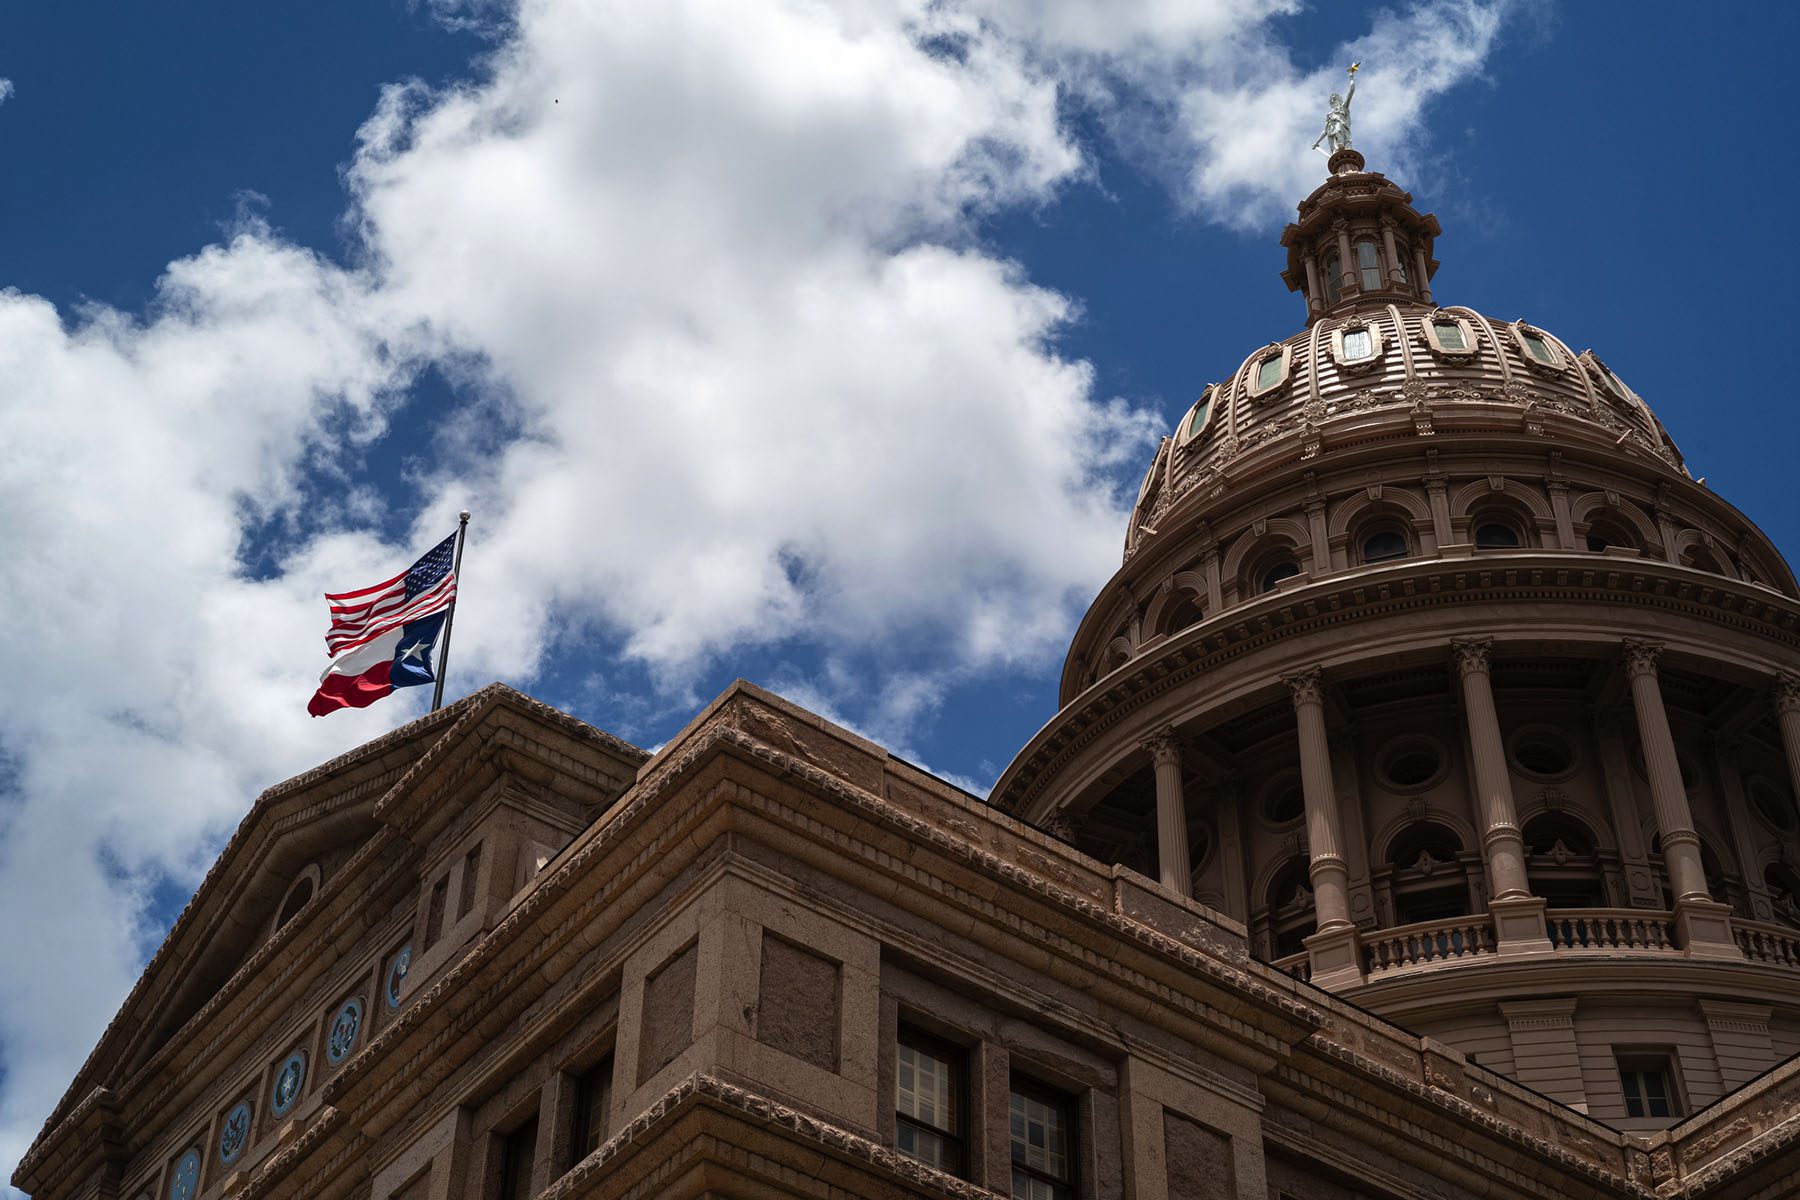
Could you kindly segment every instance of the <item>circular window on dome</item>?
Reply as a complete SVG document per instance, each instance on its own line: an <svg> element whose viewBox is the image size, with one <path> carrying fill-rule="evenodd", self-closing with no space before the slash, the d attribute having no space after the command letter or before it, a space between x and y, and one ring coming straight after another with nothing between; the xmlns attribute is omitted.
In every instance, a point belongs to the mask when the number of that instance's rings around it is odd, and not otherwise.
<svg viewBox="0 0 1800 1200"><path fill-rule="evenodd" d="M276 1117L283 1117L292 1111L301 1096L305 1080L307 1061L305 1051L295 1051L286 1058L278 1070L272 1087L271 1098L272 1111Z"/></svg>
<svg viewBox="0 0 1800 1200"><path fill-rule="evenodd" d="M1378 772L1385 786L1394 792L1412 792L1421 791L1438 783L1447 772L1447 759L1442 748L1435 740L1419 735L1406 735L1388 744L1378 756Z"/></svg>
<svg viewBox="0 0 1800 1200"><path fill-rule="evenodd" d="M1304 815L1304 794L1300 778L1296 773L1279 777L1264 790L1259 808L1263 817L1271 825L1282 826L1298 821Z"/></svg>
<svg viewBox="0 0 1800 1200"><path fill-rule="evenodd" d="M1512 762L1521 773L1541 781L1559 781L1572 775L1579 760L1573 743L1559 730L1549 725L1532 725L1520 729L1513 734L1511 741Z"/></svg>
<svg viewBox="0 0 1800 1200"><path fill-rule="evenodd" d="M242 1155L249 1138L252 1122L253 1111L249 1102L239 1102L226 1115L220 1129L218 1149L221 1162L227 1165L235 1164Z"/></svg>
<svg viewBox="0 0 1800 1200"><path fill-rule="evenodd" d="M177 1161L171 1171L168 1192L168 1200L192 1200L198 1189L201 1160L200 1151L196 1148L189 1148Z"/></svg>
<svg viewBox="0 0 1800 1200"><path fill-rule="evenodd" d="M345 1002L338 1011L329 1030L326 1046L328 1061L335 1066L348 1058L355 1047L359 1036L364 1013L363 1001L358 997Z"/></svg>
<svg viewBox="0 0 1800 1200"><path fill-rule="evenodd" d="M1796 824L1796 810L1792 799L1785 789L1779 787L1766 779L1755 779L1748 784L1747 791L1753 809L1772 828L1782 833L1792 832Z"/></svg>

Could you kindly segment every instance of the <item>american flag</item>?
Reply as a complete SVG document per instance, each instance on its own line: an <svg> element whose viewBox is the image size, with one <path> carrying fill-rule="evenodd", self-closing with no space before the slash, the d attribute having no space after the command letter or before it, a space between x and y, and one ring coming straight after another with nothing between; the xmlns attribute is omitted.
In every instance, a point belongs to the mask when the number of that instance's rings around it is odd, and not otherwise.
<svg viewBox="0 0 1800 1200"><path fill-rule="evenodd" d="M453 566L456 535L452 534L415 562L407 571L389 580L362 589L339 594L326 594L332 616L326 639L328 655L333 657L362 645L398 627L448 608L456 596L456 581Z"/></svg>

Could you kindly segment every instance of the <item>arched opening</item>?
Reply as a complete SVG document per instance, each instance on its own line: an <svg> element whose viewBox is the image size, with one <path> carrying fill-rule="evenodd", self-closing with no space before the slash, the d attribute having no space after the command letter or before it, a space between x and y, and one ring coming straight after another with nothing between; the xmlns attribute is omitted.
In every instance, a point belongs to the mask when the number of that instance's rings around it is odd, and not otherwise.
<svg viewBox="0 0 1800 1200"><path fill-rule="evenodd" d="M310 875L300 879L290 890L279 912L276 924L277 931L283 927L299 913L314 894L314 884Z"/></svg>
<svg viewBox="0 0 1800 1200"><path fill-rule="evenodd" d="M1527 873L1532 894L1544 898L1551 909L1606 907L1604 880L1593 837L1581 822L1565 813L1543 813L1526 822L1523 833L1527 856Z"/></svg>
<svg viewBox="0 0 1800 1200"><path fill-rule="evenodd" d="M1260 574L1258 592L1264 593L1276 590L1282 581L1298 576L1301 572L1297 561L1290 559L1282 559L1267 567Z"/></svg>
<svg viewBox="0 0 1800 1200"><path fill-rule="evenodd" d="M1453 830L1431 821L1417 821L1396 835L1389 845L1385 884L1392 898L1395 925L1448 919L1469 914L1473 910L1467 866L1462 860L1462 844Z"/></svg>
<svg viewBox="0 0 1800 1200"><path fill-rule="evenodd" d="M1171 635L1201 622L1206 616L1199 594L1185 590L1166 610L1161 619L1158 632L1164 635Z"/></svg>
<svg viewBox="0 0 1800 1200"><path fill-rule="evenodd" d="M1690 568L1720 575L1731 574L1724 567L1720 558L1714 551L1703 545L1696 544L1681 551L1679 558L1681 564Z"/></svg>
<svg viewBox="0 0 1800 1200"><path fill-rule="evenodd" d="M1628 523L1612 516L1599 516L1590 522L1586 537L1587 550L1598 553L1615 547L1641 551L1641 543Z"/></svg>
<svg viewBox="0 0 1800 1200"><path fill-rule="evenodd" d="M1279 959L1305 951L1304 938L1315 931L1314 899L1310 884L1309 865L1306 856L1295 856L1282 866L1272 878L1265 894L1264 922L1269 940L1271 958Z"/></svg>
<svg viewBox="0 0 1800 1200"><path fill-rule="evenodd" d="M1300 777L1296 772L1280 775L1266 787L1260 799L1259 806L1263 819L1273 826L1282 827L1298 821L1304 815L1304 794Z"/></svg>
<svg viewBox="0 0 1800 1200"><path fill-rule="evenodd" d="M1410 542L1403 529L1394 524L1381 523L1364 528L1359 533L1358 546L1360 560L1364 565L1407 558L1412 553Z"/></svg>
<svg viewBox="0 0 1800 1200"><path fill-rule="evenodd" d="M1486 550L1513 549L1522 547L1525 543L1521 524L1510 514L1490 510L1477 514L1471 523L1474 544L1477 549Z"/></svg>

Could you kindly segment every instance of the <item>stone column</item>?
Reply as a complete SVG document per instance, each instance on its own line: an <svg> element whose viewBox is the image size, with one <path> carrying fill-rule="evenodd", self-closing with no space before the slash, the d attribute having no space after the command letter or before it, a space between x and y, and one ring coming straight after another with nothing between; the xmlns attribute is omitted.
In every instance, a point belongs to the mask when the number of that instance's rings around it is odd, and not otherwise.
<svg viewBox="0 0 1800 1200"><path fill-rule="evenodd" d="M1320 286L1319 271L1315 255L1308 254L1304 260L1307 283L1307 293L1309 313L1318 313L1324 309L1324 294Z"/></svg>
<svg viewBox="0 0 1800 1200"><path fill-rule="evenodd" d="M1711 957L1742 957L1731 937L1727 905L1714 902L1708 893L1699 844L1658 680L1658 664L1662 643L1627 638L1624 643L1624 666L1628 676L1665 866L1675 898L1677 937L1689 955Z"/></svg>
<svg viewBox="0 0 1800 1200"><path fill-rule="evenodd" d="M1358 934L1349 917L1347 864L1341 852L1342 835L1332 782L1332 765L1324 717L1322 668L1316 668L1282 677L1290 689L1296 714L1310 872L1318 932L1305 940L1312 960L1312 983L1328 988L1363 982Z"/></svg>
<svg viewBox="0 0 1800 1200"><path fill-rule="evenodd" d="M1340 217L1333 224L1337 239L1340 260L1339 287L1340 297L1349 294L1353 289L1360 292L1360 275L1353 254L1347 231L1347 223ZM1345 279L1355 281L1346 285Z"/></svg>
<svg viewBox="0 0 1800 1200"><path fill-rule="evenodd" d="M1544 914L1547 902L1530 894L1522 835L1517 818L1491 684L1490 661L1492 638L1453 640L1451 649L1459 676L1479 814L1482 825L1482 848L1493 893L1489 907L1494 916L1497 946L1500 954L1550 951Z"/></svg>
<svg viewBox="0 0 1800 1200"><path fill-rule="evenodd" d="M1800 798L1800 677L1783 672L1778 674L1772 693L1782 740L1792 779L1793 794Z"/></svg>
<svg viewBox="0 0 1800 1200"><path fill-rule="evenodd" d="M1426 303L1433 303L1433 298L1430 288L1426 257L1422 248L1415 246L1416 285L1421 299Z"/></svg>
<svg viewBox="0 0 1800 1200"><path fill-rule="evenodd" d="M1145 744L1152 757L1156 783L1157 841L1160 883L1181 895L1191 897L1191 871L1183 789L1180 744L1173 730L1165 728L1152 736Z"/></svg>
<svg viewBox="0 0 1800 1200"><path fill-rule="evenodd" d="M1394 220L1389 217L1384 217L1381 222L1381 230L1385 255L1384 283L1389 287L1398 286L1397 267L1400 261L1394 234Z"/></svg>

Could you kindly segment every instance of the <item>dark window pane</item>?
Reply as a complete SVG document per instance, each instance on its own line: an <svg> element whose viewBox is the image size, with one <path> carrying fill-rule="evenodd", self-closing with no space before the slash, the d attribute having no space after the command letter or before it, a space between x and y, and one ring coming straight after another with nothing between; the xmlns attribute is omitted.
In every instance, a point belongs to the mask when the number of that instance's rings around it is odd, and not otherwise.
<svg viewBox="0 0 1800 1200"><path fill-rule="evenodd" d="M1300 574L1300 567L1292 561L1288 561L1277 564L1264 573L1261 583L1261 591L1266 592L1274 590L1282 580L1294 577Z"/></svg>
<svg viewBox="0 0 1800 1200"><path fill-rule="evenodd" d="M960 1174L962 1167L964 1056L958 1050L919 1033L902 1028L896 1051L895 1075L896 1147L901 1153L941 1170Z"/></svg>
<svg viewBox="0 0 1800 1200"><path fill-rule="evenodd" d="M1488 522L1477 526L1475 534L1475 546L1484 549L1507 548L1515 548L1521 545L1517 533L1510 526L1496 522Z"/></svg>
<svg viewBox="0 0 1800 1200"><path fill-rule="evenodd" d="M532 1194L531 1185L538 1127L535 1117L506 1138L503 1161L501 1200L528 1200Z"/></svg>
<svg viewBox="0 0 1800 1200"><path fill-rule="evenodd" d="M605 1141L608 1133L608 1116L612 1095L613 1058L609 1055L582 1076L577 1085L576 1109L571 1141L573 1161L578 1161L594 1151Z"/></svg>
<svg viewBox="0 0 1800 1200"><path fill-rule="evenodd" d="M1381 531L1373 534L1365 540L1363 547L1363 558L1365 562L1377 562L1406 557L1408 551L1408 545L1403 535L1394 531Z"/></svg>

